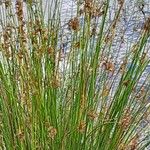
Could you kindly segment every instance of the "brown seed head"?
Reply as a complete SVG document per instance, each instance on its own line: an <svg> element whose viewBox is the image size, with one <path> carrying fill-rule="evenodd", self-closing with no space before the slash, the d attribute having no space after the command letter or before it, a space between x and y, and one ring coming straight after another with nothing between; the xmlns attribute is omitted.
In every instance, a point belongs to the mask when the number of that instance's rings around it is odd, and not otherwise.
<svg viewBox="0 0 150 150"><path fill-rule="evenodd" d="M85 2L84 9L89 11L90 13L93 7L93 0L85 0Z"/></svg>
<svg viewBox="0 0 150 150"><path fill-rule="evenodd" d="M59 88L61 84L60 85L60 81L58 77L54 77L52 83L52 87L55 88Z"/></svg>
<svg viewBox="0 0 150 150"><path fill-rule="evenodd" d="M127 146L123 143L122 142L119 146L118 150L126 150L126 148Z"/></svg>
<svg viewBox="0 0 150 150"><path fill-rule="evenodd" d="M102 91L102 95L101 93L102 97L105 97L109 95L110 89L109 87L105 86L104 87Z"/></svg>
<svg viewBox="0 0 150 150"><path fill-rule="evenodd" d="M136 98L138 99L142 99L144 96L146 92L146 89L143 87L141 87L140 91L137 93Z"/></svg>
<svg viewBox="0 0 150 150"><path fill-rule="evenodd" d="M16 13L19 21L22 21L23 17L23 2L21 0L17 0L15 5L16 7Z"/></svg>
<svg viewBox="0 0 150 150"><path fill-rule="evenodd" d="M96 27L93 27L91 32L91 36L95 36L96 34Z"/></svg>
<svg viewBox="0 0 150 150"><path fill-rule="evenodd" d="M84 132L86 127L86 123L83 121L82 120L79 124L78 129L79 132L83 133Z"/></svg>
<svg viewBox="0 0 150 150"><path fill-rule="evenodd" d="M48 54L51 56L55 55L54 54L54 50L50 45L47 50Z"/></svg>
<svg viewBox="0 0 150 150"><path fill-rule="evenodd" d="M129 145L130 150L137 150L138 140L138 139L139 138L137 134L131 141Z"/></svg>
<svg viewBox="0 0 150 150"><path fill-rule="evenodd" d="M125 72L127 63L127 59L126 59L124 60L123 61L123 62L120 67L120 72L123 73Z"/></svg>
<svg viewBox="0 0 150 150"><path fill-rule="evenodd" d="M127 129L131 122L131 119L130 110L126 110L126 111L120 122L120 124L123 129Z"/></svg>
<svg viewBox="0 0 150 150"><path fill-rule="evenodd" d="M20 129L19 128L17 135L16 133L16 137L20 140L23 141L25 137L24 131L23 131Z"/></svg>
<svg viewBox="0 0 150 150"><path fill-rule="evenodd" d="M73 47L76 48L80 48L80 42L76 42Z"/></svg>
<svg viewBox="0 0 150 150"><path fill-rule="evenodd" d="M130 81L131 80L124 80L123 83L123 85L127 87L129 85Z"/></svg>
<svg viewBox="0 0 150 150"><path fill-rule="evenodd" d="M142 56L141 57L140 62L142 65L145 61L147 57L147 53L143 52Z"/></svg>
<svg viewBox="0 0 150 150"><path fill-rule="evenodd" d="M51 125L48 129L48 136L53 140L57 134L57 132L56 128L55 128L52 126Z"/></svg>
<svg viewBox="0 0 150 150"><path fill-rule="evenodd" d="M150 17L145 21L144 28L144 29L146 32L150 32Z"/></svg>
<svg viewBox="0 0 150 150"><path fill-rule="evenodd" d="M91 110L92 111L89 111L87 115L90 120L94 120L97 116L97 113L95 111Z"/></svg>
<svg viewBox="0 0 150 150"><path fill-rule="evenodd" d="M77 17L76 17L72 19L68 22L69 29L71 29L75 31L78 31L79 27L79 21Z"/></svg>
<svg viewBox="0 0 150 150"><path fill-rule="evenodd" d="M109 61L108 62L107 60L103 62L102 66L103 66L106 68L104 69L110 72L114 73L115 69L115 64L113 62Z"/></svg>
<svg viewBox="0 0 150 150"><path fill-rule="evenodd" d="M118 4L121 5L125 4L124 3L124 0L118 0Z"/></svg>
<svg viewBox="0 0 150 150"><path fill-rule="evenodd" d="M5 0L4 2L6 9L10 6L11 6L11 0Z"/></svg>

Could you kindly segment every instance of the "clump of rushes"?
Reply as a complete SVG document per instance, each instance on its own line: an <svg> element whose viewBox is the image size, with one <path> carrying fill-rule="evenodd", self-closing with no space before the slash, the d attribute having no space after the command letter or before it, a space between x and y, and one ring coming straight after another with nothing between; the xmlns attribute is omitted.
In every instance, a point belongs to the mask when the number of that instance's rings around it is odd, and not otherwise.
<svg viewBox="0 0 150 150"><path fill-rule="evenodd" d="M92 0L76 1L77 8L77 12L74 17L70 18L67 24L62 25L61 10L61 1L57 0L53 1L48 0L46 4L48 9L44 11L43 0L25 3L21 0L17 0L14 8L10 0L1 3L0 24L0 149L15 150L41 150L90 150L145 150L150 144L150 136L148 132L149 123L142 124L143 120L149 122L150 110L150 72L147 71L150 62L148 44L150 33L150 18L147 18L143 26L140 31L140 35L137 41L132 42L129 47L123 46L126 53L120 60L121 45L131 41L125 42L125 30L118 34L125 7L124 0L118 0L116 5L112 0L112 2L116 8L110 22L109 15L112 11L112 5L109 0L101 2L98 0ZM67 25L69 40L66 44L63 39L67 36L63 29ZM116 39L121 39L117 45ZM82 18L83 23L79 20Z"/></svg>

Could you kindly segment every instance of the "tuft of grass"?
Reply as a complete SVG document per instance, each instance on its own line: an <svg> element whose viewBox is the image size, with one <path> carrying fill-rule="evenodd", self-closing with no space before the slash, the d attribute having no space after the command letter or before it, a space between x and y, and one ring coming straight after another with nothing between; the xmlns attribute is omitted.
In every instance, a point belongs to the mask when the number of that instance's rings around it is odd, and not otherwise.
<svg viewBox="0 0 150 150"><path fill-rule="evenodd" d="M103 2L94 0L76 1L77 9L76 15L69 20L66 24L63 24L61 14L62 0L47 0L44 9L42 0L33 2L29 0L25 4L20 0L16 0L15 5L9 0L2 3L0 7L0 29L1 27L0 42L0 145L1 149L14 150L39 149L52 150L126 150L145 150L150 144L150 136L148 132L149 123L143 125L142 120L149 120L150 110L150 105L149 101L150 95L150 72L145 72L150 64L149 51L147 47L150 34L150 18L147 18L143 26L140 31L140 35L137 41L130 48L124 47L126 54L120 59L121 45L125 39L125 30L122 32L120 45L114 50L114 44L116 44L116 38L119 38L118 29L122 18L125 5L124 0L113 1L107 0ZM112 2L117 6L111 22L109 20L109 14L112 10ZM68 32L69 38L65 44L64 40ZM66 34L64 30L68 30Z"/></svg>

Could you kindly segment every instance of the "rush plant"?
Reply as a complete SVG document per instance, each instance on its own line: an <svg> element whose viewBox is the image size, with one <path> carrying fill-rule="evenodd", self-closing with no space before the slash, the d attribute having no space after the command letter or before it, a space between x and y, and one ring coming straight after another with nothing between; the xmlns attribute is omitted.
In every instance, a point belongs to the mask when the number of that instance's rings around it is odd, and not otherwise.
<svg viewBox="0 0 150 150"><path fill-rule="evenodd" d="M65 23L62 20L62 0L47 0L44 5L42 0L36 1L26 0L26 3L21 0L16 0L15 4L10 0L6 0L0 4L0 107L0 149L7 150L106 150L145 150L150 144L150 134L148 130L150 118L150 73L149 69L150 61L149 53L150 17L145 19L144 24L140 29L138 39L129 46L120 47L126 42L125 38L126 29L122 29L121 34L118 34L126 3L123 0L113 1L107 0L92 0L76 1L76 14ZM125 53L122 58L120 56L122 49ZM115 11L112 10L113 3L116 7ZM111 13L112 18L110 22L109 14ZM120 38L119 44L115 41ZM67 42L63 40L68 36Z"/></svg>

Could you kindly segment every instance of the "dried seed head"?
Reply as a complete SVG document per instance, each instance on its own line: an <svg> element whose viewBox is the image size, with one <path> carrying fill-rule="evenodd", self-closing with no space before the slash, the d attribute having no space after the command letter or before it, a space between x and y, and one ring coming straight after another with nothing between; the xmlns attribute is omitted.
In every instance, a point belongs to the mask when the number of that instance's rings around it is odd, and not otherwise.
<svg viewBox="0 0 150 150"><path fill-rule="evenodd" d="M130 123L130 117L126 116L127 117L124 117L121 121L122 126L124 129L128 128L128 127Z"/></svg>
<svg viewBox="0 0 150 150"><path fill-rule="evenodd" d="M108 87L104 87L102 91L102 97L105 97L109 95L110 88Z"/></svg>
<svg viewBox="0 0 150 150"><path fill-rule="evenodd" d="M130 81L131 80L124 80L123 83L123 85L127 87L129 85Z"/></svg>
<svg viewBox="0 0 150 150"><path fill-rule="evenodd" d="M82 94L80 104L81 109L83 109L85 106L87 99L86 95L84 94Z"/></svg>
<svg viewBox="0 0 150 150"><path fill-rule="evenodd" d="M108 71L113 72L115 71L115 66L113 62L108 62L107 67Z"/></svg>
<svg viewBox="0 0 150 150"><path fill-rule="evenodd" d="M93 27L91 32L91 36L95 36L96 34L96 27Z"/></svg>
<svg viewBox="0 0 150 150"><path fill-rule="evenodd" d="M85 2L84 7L85 11L91 12L93 8L93 0L85 0Z"/></svg>
<svg viewBox="0 0 150 150"><path fill-rule="evenodd" d="M123 62L120 67L120 72L123 73L125 72L126 67L127 63L127 59L123 60Z"/></svg>
<svg viewBox="0 0 150 150"><path fill-rule="evenodd" d="M112 41L112 35L111 34L107 34L105 38L105 43L107 44Z"/></svg>
<svg viewBox="0 0 150 150"><path fill-rule="evenodd" d="M147 57L147 53L143 52L142 56L141 57L140 62L142 65L145 61Z"/></svg>
<svg viewBox="0 0 150 150"><path fill-rule="evenodd" d="M76 42L73 47L76 48L80 48L80 42Z"/></svg>
<svg viewBox="0 0 150 150"><path fill-rule="evenodd" d="M104 65L105 70L110 71L108 72L114 73L115 69L115 64L113 62L109 61L105 60L107 61L104 61L102 64L102 68Z"/></svg>
<svg viewBox="0 0 150 150"><path fill-rule="evenodd" d="M143 87L141 87L141 88L137 95L136 96L137 99L142 99L144 96L146 92L146 89Z"/></svg>
<svg viewBox="0 0 150 150"><path fill-rule="evenodd" d="M138 141L139 137L137 134L131 141L129 145L130 150L137 150Z"/></svg>
<svg viewBox="0 0 150 150"><path fill-rule="evenodd" d="M101 11L101 8L96 7L94 8L93 9L92 16L93 18L102 16L104 13L104 11Z"/></svg>
<svg viewBox="0 0 150 150"><path fill-rule="evenodd" d="M149 17L144 24L144 29L146 32L150 32L150 17Z"/></svg>
<svg viewBox="0 0 150 150"><path fill-rule="evenodd" d="M85 12L83 11L85 10L81 9L79 11L80 16Z"/></svg>
<svg viewBox="0 0 150 150"><path fill-rule="evenodd" d="M21 0L17 0L15 6L16 6L16 10L17 16L19 21L22 21L23 17L23 2Z"/></svg>
<svg viewBox="0 0 150 150"><path fill-rule="evenodd" d="M127 129L131 122L131 119L130 110L126 110L126 111L123 116L120 122L120 124L123 129Z"/></svg>
<svg viewBox="0 0 150 150"><path fill-rule="evenodd" d="M121 5L125 4L124 3L124 0L118 0L118 4Z"/></svg>
<svg viewBox="0 0 150 150"><path fill-rule="evenodd" d="M104 14L104 11L102 7L104 5L100 5L99 7L98 3L99 5L99 1L97 4L96 1L92 0L85 0L84 7L83 13L84 11L86 15L87 14L93 18L98 17L99 17Z"/></svg>
<svg viewBox="0 0 150 150"><path fill-rule="evenodd" d="M20 129L19 128L17 135L16 133L16 137L20 140L23 141L25 137L24 131L23 131Z"/></svg>
<svg viewBox="0 0 150 150"><path fill-rule="evenodd" d="M79 132L83 133L85 131L86 125L85 121L81 121L79 124L78 129Z"/></svg>
<svg viewBox="0 0 150 150"><path fill-rule="evenodd" d="M52 85L53 88L59 88L60 86L60 81L58 77L54 77L51 85Z"/></svg>
<svg viewBox="0 0 150 150"><path fill-rule="evenodd" d="M76 17L72 19L68 22L69 29L71 29L75 31L78 31L79 27L79 21L77 17Z"/></svg>
<svg viewBox="0 0 150 150"><path fill-rule="evenodd" d="M53 140L57 134L57 129L52 126L51 125L48 129L48 136Z"/></svg>
<svg viewBox="0 0 150 150"><path fill-rule="evenodd" d="M19 53L18 51L17 55L20 61L21 60L22 60L24 56L23 51L19 50Z"/></svg>
<svg viewBox="0 0 150 150"><path fill-rule="evenodd" d="M23 19L23 1L21 0L16 0L15 9L16 7L16 12L19 24L18 27L18 34L20 35L20 39L21 39L23 44L25 44L27 41L25 32L24 28L25 24L25 21Z"/></svg>
<svg viewBox="0 0 150 150"><path fill-rule="evenodd" d="M50 45L47 50L48 54L51 56L55 55L54 54L54 50Z"/></svg>
<svg viewBox="0 0 150 150"><path fill-rule="evenodd" d="M119 146L118 150L126 150L126 148L127 146L123 143L122 142Z"/></svg>
<svg viewBox="0 0 150 150"><path fill-rule="evenodd" d="M5 0L4 2L6 9L11 6L11 0Z"/></svg>
<svg viewBox="0 0 150 150"><path fill-rule="evenodd" d="M88 112L87 116L90 120L94 120L97 116L97 113L94 111L92 110Z"/></svg>

